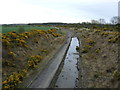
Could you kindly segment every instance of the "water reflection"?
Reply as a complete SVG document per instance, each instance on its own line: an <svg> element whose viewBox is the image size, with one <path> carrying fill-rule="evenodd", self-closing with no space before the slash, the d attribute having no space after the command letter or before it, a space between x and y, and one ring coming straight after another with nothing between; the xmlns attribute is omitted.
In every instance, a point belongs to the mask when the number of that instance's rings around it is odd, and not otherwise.
<svg viewBox="0 0 120 90"><path fill-rule="evenodd" d="M73 37L71 41L71 43L66 56L65 58L63 67L60 74L59 75L55 85L55 87L62 88L76 88L77 87L76 84L78 81L78 75L79 71L78 66L79 56L79 52L77 52L76 47L79 47L79 42L77 38L78 37Z"/></svg>

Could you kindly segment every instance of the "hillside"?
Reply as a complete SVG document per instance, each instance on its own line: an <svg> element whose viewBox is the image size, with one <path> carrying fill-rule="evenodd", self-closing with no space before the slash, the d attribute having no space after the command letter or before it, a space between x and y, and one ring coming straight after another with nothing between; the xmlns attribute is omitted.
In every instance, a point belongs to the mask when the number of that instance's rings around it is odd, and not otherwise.
<svg viewBox="0 0 120 90"><path fill-rule="evenodd" d="M97 28L93 29L89 28L82 28L84 29L80 29L74 30L78 33L77 34L81 41L80 49L81 55L80 53L81 58L81 62L80 66L81 70L80 73L80 77L82 81L81 82L81 87L92 88L118 88L120 79L119 64L119 55L118 50L119 52L119 46L118 46L120 41L119 40L120 35L118 31L115 31L115 29L111 29L111 30L107 28Z"/></svg>
<svg viewBox="0 0 120 90"><path fill-rule="evenodd" d="M3 68L2 66L3 73L2 71L3 79L3 88L11 88L16 87L16 85L20 83L28 76L37 68L44 68L47 64L49 59L52 55L52 54L56 52L59 47L64 43L65 38L65 34L58 30L52 29L47 31L41 30L35 30L28 32L19 33L15 32L10 32L2 35L2 44L3 42L2 50L3 48L2 55L2 60Z"/></svg>

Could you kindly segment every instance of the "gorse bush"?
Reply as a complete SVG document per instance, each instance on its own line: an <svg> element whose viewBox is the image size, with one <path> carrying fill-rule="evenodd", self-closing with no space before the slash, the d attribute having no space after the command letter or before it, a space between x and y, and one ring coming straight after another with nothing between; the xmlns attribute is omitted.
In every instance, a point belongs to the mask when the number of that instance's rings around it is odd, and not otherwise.
<svg viewBox="0 0 120 90"><path fill-rule="evenodd" d="M4 60L3 64L5 65L5 68L8 67L16 69L17 66L13 63L16 63L16 61L15 61L17 57L16 57L17 55L20 56L10 49L12 49L12 47L14 51L14 48L14 47L16 48L17 47L30 48L29 44L28 46L28 42L32 37L34 41L33 43L38 43L39 41L39 36L42 37L40 36L47 38L49 38L49 34L50 35L54 38L61 36L61 34L57 33L57 30L53 29L47 31L41 30L33 30L29 32L23 32L19 33L15 32L11 32L4 34L0 35L1 38L2 36L2 40L1 40L4 47L4 48L8 50L7 54L10 58L9 62L8 60ZM14 73L10 72L12 73L8 76L5 71L5 73L3 73L3 75L6 74L4 79L2 83L3 83L3 88L10 88L8 89L16 88L16 84L17 85L23 81L23 80L29 72L27 72L37 67L39 63L42 59L42 56L40 55L34 55L30 57L24 60L26 60L24 67L23 66L22 70L20 69L16 70ZM42 50L40 52L44 54L48 54L48 51L44 49L40 49Z"/></svg>
<svg viewBox="0 0 120 90"><path fill-rule="evenodd" d="M105 37L109 35L109 32L101 32L101 36L105 36Z"/></svg>
<svg viewBox="0 0 120 90"><path fill-rule="evenodd" d="M43 56L37 55L33 56L32 56L28 59L27 66L28 69L33 68L35 68L40 61L41 61L42 57Z"/></svg>
<svg viewBox="0 0 120 90"><path fill-rule="evenodd" d="M50 34L55 37L58 37L62 35L58 33L57 33L56 29L52 29L47 31L41 30L33 30L29 32L18 33L16 32L10 32L2 35L2 39L3 45L7 48L16 47L14 46L26 47L27 45L27 44L26 40L32 37L35 37L39 35L43 35ZM35 40L36 43L38 43L38 40Z"/></svg>
<svg viewBox="0 0 120 90"><path fill-rule="evenodd" d="M37 67L38 63L42 60L42 56L38 55L33 55L35 56L32 56L28 59L25 69L24 69L21 71L17 73L14 73L7 77L7 79L2 82L3 86L3 88L15 88L17 84L21 83L26 76L29 70ZM10 66L14 65L15 67L15 65L8 61L4 62L9 66Z"/></svg>
<svg viewBox="0 0 120 90"><path fill-rule="evenodd" d="M2 82L3 86L3 88L15 88L15 87L17 84L22 82L24 77L26 76L27 72L27 70L25 68L24 70L18 73L14 73L10 75L7 79Z"/></svg>
<svg viewBox="0 0 120 90"><path fill-rule="evenodd" d="M93 45L95 42L95 41L91 39L87 39L86 41L89 45Z"/></svg>
<svg viewBox="0 0 120 90"><path fill-rule="evenodd" d="M7 54L10 56L14 57L15 55L15 53L11 51Z"/></svg>

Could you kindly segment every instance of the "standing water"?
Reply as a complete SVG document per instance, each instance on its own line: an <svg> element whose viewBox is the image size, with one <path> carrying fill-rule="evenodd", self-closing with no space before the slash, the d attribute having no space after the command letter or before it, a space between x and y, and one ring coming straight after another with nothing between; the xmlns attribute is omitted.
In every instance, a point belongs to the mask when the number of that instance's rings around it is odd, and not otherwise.
<svg viewBox="0 0 120 90"><path fill-rule="evenodd" d="M76 47L79 47L79 42L77 38L78 37L73 37L71 41L71 43L66 56L65 58L63 67L61 71L55 84L55 87L60 88L76 88L77 87L78 77L79 72L78 69L79 56L79 52L77 52Z"/></svg>

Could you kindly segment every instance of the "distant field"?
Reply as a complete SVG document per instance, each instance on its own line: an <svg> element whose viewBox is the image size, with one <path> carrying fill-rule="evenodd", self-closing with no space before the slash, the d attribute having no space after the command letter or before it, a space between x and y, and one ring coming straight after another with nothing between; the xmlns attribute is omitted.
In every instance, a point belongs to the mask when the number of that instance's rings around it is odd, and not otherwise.
<svg viewBox="0 0 120 90"><path fill-rule="evenodd" d="M34 26L30 25L32 26L28 25L30 26L27 25L25 26L2 26L2 33L5 33L13 31L20 32L20 28L22 28L26 31L35 30L35 29L40 30L45 30L52 29L54 27L42 26ZM0 31L1 33L1 29Z"/></svg>
<svg viewBox="0 0 120 90"><path fill-rule="evenodd" d="M0 33L2 33L2 26L0 24Z"/></svg>

